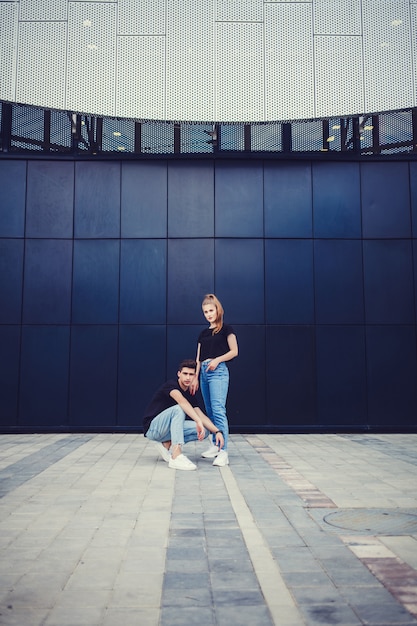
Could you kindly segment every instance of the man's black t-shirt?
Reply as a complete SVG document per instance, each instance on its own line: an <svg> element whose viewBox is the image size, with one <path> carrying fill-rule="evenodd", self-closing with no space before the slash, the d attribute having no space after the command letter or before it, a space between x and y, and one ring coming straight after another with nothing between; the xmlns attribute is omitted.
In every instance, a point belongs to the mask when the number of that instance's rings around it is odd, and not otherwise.
<svg viewBox="0 0 417 626"><path fill-rule="evenodd" d="M192 396L188 390L183 391L179 385L177 380L169 380L162 385L155 393L145 410L143 418L143 433L146 435L152 420L164 410L177 404L175 400L169 394L175 389L179 391L191 404L194 407L201 407L201 399L199 394Z"/></svg>

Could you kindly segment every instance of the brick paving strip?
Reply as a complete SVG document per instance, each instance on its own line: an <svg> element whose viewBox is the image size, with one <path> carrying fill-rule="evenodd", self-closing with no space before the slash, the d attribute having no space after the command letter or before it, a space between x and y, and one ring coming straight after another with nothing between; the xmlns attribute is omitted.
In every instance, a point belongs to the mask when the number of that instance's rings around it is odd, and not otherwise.
<svg viewBox="0 0 417 626"><path fill-rule="evenodd" d="M375 536L340 536L340 538L379 581L413 617L417 617L417 570L404 562L392 552ZM283 458L257 436L248 435L244 437L248 442L277 473L286 483L305 503L307 508L338 508L336 504L296 470Z"/></svg>
<svg viewBox="0 0 417 626"><path fill-rule="evenodd" d="M399 558L391 551L379 541L378 537L357 537L346 536L341 537L344 542L351 550L368 568L371 572L384 586L413 616L417 618L417 571Z"/></svg>
<svg viewBox="0 0 417 626"><path fill-rule="evenodd" d="M337 508L337 505L314 485L306 479L296 470L258 437L249 435L244 437L252 447L263 457L277 473L297 494L306 504L310 508Z"/></svg>

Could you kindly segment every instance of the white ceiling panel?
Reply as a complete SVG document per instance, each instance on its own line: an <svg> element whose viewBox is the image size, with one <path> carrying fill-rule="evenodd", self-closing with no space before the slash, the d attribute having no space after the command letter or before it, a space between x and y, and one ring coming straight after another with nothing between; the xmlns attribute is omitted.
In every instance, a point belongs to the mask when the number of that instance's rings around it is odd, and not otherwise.
<svg viewBox="0 0 417 626"><path fill-rule="evenodd" d="M0 59L2 70L0 99L103 116L126 117L144 120L219 122L265 122L347 116L357 112L369 113L416 106L417 68L417 0L6 0L0 0Z"/></svg>
<svg viewBox="0 0 417 626"><path fill-rule="evenodd" d="M244 21L263 21L263 0L239 0L237 3L236 0L216 0L216 21L231 21L235 22Z"/></svg>
<svg viewBox="0 0 417 626"><path fill-rule="evenodd" d="M414 100L413 85L412 58L412 48L409 6L409 0L362 0L362 4L364 28L363 42L364 54L364 85L365 101L364 105L366 112L374 112L409 107ZM375 23L379 25L377 29L371 26Z"/></svg>
<svg viewBox="0 0 417 626"><path fill-rule="evenodd" d="M334 111L343 110L349 115L362 113L364 109L363 82L359 79L363 75L362 60L362 53L361 38L353 36L318 36L314 38L315 61L316 116L321 117L331 117ZM352 82L352 75L357 77L356 81Z"/></svg>
<svg viewBox="0 0 417 626"><path fill-rule="evenodd" d="M140 36L132 37L118 37L116 92L116 109L120 117L136 117L138 109L149 111L149 119L162 120L166 118L165 103L165 38L160 36Z"/></svg>
<svg viewBox="0 0 417 626"><path fill-rule="evenodd" d="M181 0L168 0L167 13L166 85L166 113L168 119L194 121L199 120L212 119L214 115L214 25L213 20L207 20L208 5L212 9L212 0L195 0L192 4Z"/></svg>
<svg viewBox="0 0 417 626"><path fill-rule="evenodd" d="M18 43L17 83L16 98L18 102L52 108L64 108L66 49L66 38L67 26L66 22L21 22L19 26Z"/></svg>
<svg viewBox="0 0 417 626"><path fill-rule="evenodd" d="M262 49L257 46L256 42L262 34L263 25L255 23L230 23L224 22L217 24L216 33L216 82L215 86L216 100L216 119L224 121L246 121L264 118L264 61Z"/></svg>
<svg viewBox="0 0 417 626"><path fill-rule="evenodd" d="M18 8L18 4L10 2L6 3L2 2L0 5L0 64L2 75L2 79L0 82L0 99L7 100L13 100L15 93L16 65L17 55L17 39L18 23L17 18Z"/></svg>
<svg viewBox="0 0 417 626"><path fill-rule="evenodd" d="M312 5L305 3L272 3L265 6L265 60L266 104L266 119L270 121L279 120L313 118L315 114L314 109L314 99L311 95L314 91L313 36Z"/></svg>
<svg viewBox="0 0 417 626"><path fill-rule="evenodd" d="M68 0L20 0L20 19L26 21L40 21L67 20L67 14Z"/></svg>
<svg viewBox="0 0 417 626"><path fill-rule="evenodd" d="M166 27L166 0L141 0L139 3L138 0L119 0L118 5L118 35L165 35Z"/></svg>
<svg viewBox="0 0 417 626"><path fill-rule="evenodd" d="M71 110L80 110L87 113L93 112L100 115L115 115L116 34L116 24L117 8L115 3L103 2L70 2L68 26L68 52L66 94L66 109Z"/></svg>
<svg viewBox="0 0 417 626"><path fill-rule="evenodd" d="M335 2L334 0L313 0L314 35L361 35L362 26L361 21L361 0L339 0Z"/></svg>
<svg viewBox="0 0 417 626"><path fill-rule="evenodd" d="M412 49L413 71L413 91L416 95L417 85L417 8L416 4L411 7L411 29Z"/></svg>

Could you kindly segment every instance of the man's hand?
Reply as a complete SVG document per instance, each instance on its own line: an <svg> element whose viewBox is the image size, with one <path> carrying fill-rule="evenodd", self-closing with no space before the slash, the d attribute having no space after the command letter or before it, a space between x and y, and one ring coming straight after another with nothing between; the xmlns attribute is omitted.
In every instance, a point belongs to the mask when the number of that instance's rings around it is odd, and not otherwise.
<svg viewBox="0 0 417 626"><path fill-rule="evenodd" d="M221 432L217 432L215 436L216 440L215 444L219 449L220 451L224 446L224 438L222 433Z"/></svg>
<svg viewBox="0 0 417 626"><path fill-rule="evenodd" d="M199 441L204 440L206 432L205 433L205 429L201 420L197 420L196 423L197 436Z"/></svg>

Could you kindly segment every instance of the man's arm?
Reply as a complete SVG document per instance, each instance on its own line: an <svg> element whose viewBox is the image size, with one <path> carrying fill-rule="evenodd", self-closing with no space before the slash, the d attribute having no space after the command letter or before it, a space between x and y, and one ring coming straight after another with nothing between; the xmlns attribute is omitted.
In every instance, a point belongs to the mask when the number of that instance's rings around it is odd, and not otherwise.
<svg viewBox="0 0 417 626"><path fill-rule="evenodd" d="M173 389L169 394L174 401L180 406L186 415L196 422L197 435L199 440L204 439L205 435L205 431L201 417L186 398L182 394L178 389Z"/></svg>
<svg viewBox="0 0 417 626"><path fill-rule="evenodd" d="M198 407L194 407L194 409L200 418L202 422L204 427L212 433L216 435L216 446L220 449L224 447L224 436L222 432L217 428L207 415L204 414L202 410Z"/></svg>

